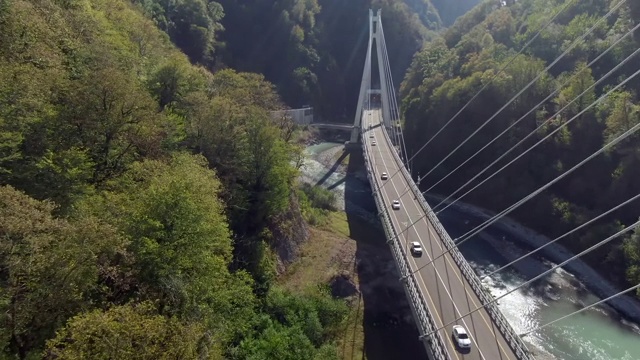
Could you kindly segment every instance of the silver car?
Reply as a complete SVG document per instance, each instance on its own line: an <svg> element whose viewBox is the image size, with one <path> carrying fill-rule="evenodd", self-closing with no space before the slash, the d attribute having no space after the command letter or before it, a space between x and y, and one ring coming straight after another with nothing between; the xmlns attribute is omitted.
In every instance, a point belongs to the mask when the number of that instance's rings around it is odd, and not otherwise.
<svg viewBox="0 0 640 360"><path fill-rule="evenodd" d="M400 210L400 204L399 200L393 200L392 206L393 210Z"/></svg>
<svg viewBox="0 0 640 360"><path fill-rule="evenodd" d="M453 327L452 336L455 341L457 346L462 349L469 349L471 346L471 340L468 335L466 330L463 326L459 325L454 325Z"/></svg>
<svg viewBox="0 0 640 360"><path fill-rule="evenodd" d="M413 241L415 242L411 242L411 246L410 250L413 255L417 257L423 256L422 255L423 251L422 247L420 243Z"/></svg>

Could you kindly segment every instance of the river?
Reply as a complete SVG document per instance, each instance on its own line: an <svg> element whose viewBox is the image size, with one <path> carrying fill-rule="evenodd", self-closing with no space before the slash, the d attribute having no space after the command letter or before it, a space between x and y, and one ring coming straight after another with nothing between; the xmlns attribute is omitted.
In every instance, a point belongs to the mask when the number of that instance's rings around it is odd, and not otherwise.
<svg viewBox="0 0 640 360"><path fill-rule="evenodd" d="M608 306L598 306L536 331L525 337L528 346L538 359L595 360L640 360L640 328L633 323L626 321ZM564 268L574 273L559 269L552 274L509 295L499 301L499 306L517 333L523 333L593 303L599 299L594 293L609 285L599 279L590 283L581 282L578 278L586 279L595 277L593 270L580 261L574 261ZM492 226L478 236L462 245L460 250L478 274L486 274L514 260L536 243L531 240L539 235L520 230L517 224L511 222L506 226ZM488 278L483 281L494 296L500 296L521 283L552 267L558 259L558 254L566 250L559 247L550 247L549 251L538 257L527 258L510 268ZM314 184L320 181L322 185L337 193L342 201L340 205L344 209L344 174L339 171L330 171L327 160L337 151L340 144L322 143L307 147L308 158L303 169L302 179ZM464 233L484 220L482 210L465 204L451 206L440 217L443 224L453 237ZM375 221L375 209L357 208L361 217ZM623 305L630 312L640 313L640 306L629 297ZM363 188L354 190L364 196L371 196L365 180L358 173Z"/></svg>

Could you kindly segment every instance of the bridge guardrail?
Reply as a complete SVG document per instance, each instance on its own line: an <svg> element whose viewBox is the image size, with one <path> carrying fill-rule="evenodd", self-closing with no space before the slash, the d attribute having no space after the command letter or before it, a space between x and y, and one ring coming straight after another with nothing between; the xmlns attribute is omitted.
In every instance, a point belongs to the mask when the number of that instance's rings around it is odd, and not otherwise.
<svg viewBox="0 0 640 360"><path fill-rule="evenodd" d="M444 345L444 342L438 331L434 331L438 328L433 322L433 317L420 291L414 274L411 273L410 268L406 260L406 252L392 224L387 208L384 203L384 199L380 194L380 188L371 167L369 153L367 147L363 146L364 157L367 174L370 183L374 187L373 192L374 198L376 205L380 210L380 217L386 236L390 241L390 245L397 266L401 276L405 277L404 285L415 313L418 318L417 322L420 329L421 336L425 336L425 334L435 360L447 360L448 358ZM364 139L360 140L364 143Z"/></svg>
<svg viewBox="0 0 640 360"><path fill-rule="evenodd" d="M480 300L509 345L519 359L533 360L531 354L522 340L515 332L495 303L493 295L490 294L482 284L475 272L461 253L425 199L405 167L396 151L391 151L397 164L410 187L415 197L421 205L430 222L444 243L454 260ZM395 149L385 128L383 131L385 139L391 148Z"/></svg>

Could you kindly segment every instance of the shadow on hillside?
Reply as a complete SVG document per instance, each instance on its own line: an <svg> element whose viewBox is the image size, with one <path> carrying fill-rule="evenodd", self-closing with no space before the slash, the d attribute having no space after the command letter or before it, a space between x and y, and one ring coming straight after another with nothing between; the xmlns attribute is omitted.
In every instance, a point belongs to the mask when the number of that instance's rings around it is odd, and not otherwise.
<svg viewBox="0 0 640 360"><path fill-rule="evenodd" d="M350 159L345 180L345 208L351 236L357 243L355 270L358 275L364 312L364 355L352 350L352 359L363 359L365 354L368 360L408 359L426 359L426 353L422 344L418 339L418 331L413 322L409 306L401 286L389 247L385 242L384 232L377 218L365 220L369 217L373 218L377 212L374 200L366 179L360 180L357 175L359 171L363 175L364 162L362 152L358 145L349 149Z"/></svg>

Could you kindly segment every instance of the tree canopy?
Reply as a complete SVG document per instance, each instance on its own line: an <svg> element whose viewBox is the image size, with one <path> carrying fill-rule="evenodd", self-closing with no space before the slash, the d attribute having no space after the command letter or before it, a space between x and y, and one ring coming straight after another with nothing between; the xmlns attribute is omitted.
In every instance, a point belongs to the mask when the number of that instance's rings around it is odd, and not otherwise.
<svg viewBox="0 0 640 360"><path fill-rule="evenodd" d="M227 69L212 73L220 44L222 9L218 3L188 0L175 2L131 2L124 0L0 1L0 275L0 357L24 359L42 357L53 359L102 358L191 358L232 359L261 358L268 348L278 348L282 338L271 336L274 329L292 335L291 352L299 342L309 354L329 358L336 352L332 330L343 320L347 306L324 291L310 290L308 296L284 292L271 284L274 265L270 248L280 227L286 228L286 214L298 208L294 187L297 171L293 164L302 151L294 141L295 128L289 120L272 118L270 112L284 107L280 96L264 76ZM306 331L307 318L281 319L276 313L302 307L312 316L314 331ZM266 305L275 294L286 300L278 308Z"/></svg>
<svg viewBox="0 0 640 360"><path fill-rule="evenodd" d="M591 107L592 103L636 71L633 65L623 65L607 79L599 80L638 48L640 38L625 35L640 21L635 3L620 7L547 71L547 67L618 2L603 0L573 3L518 56L514 56L566 2L553 0L525 0L512 3L483 2L461 18L438 39L428 43L414 58L401 87L408 153L415 152L437 132L443 130L422 152L414 161L414 169L421 174L431 173L422 183L426 190L454 170L453 174L433 188L433 192L450 195L533 131L539 129L499 163L455 195L456 199L532 145L553 132L553 136L462 199L497 211L501 211L566 171L639 122L639 81L631 81ZM639 193L638 174L639 135L635 134L606 153L594 159L513 213L517 219L553 238L596 216ZM583 250L625 225L635 222L640 211L640 203L632 204L585 231L575 233L562 243L574 251ZM606 263L609 279L624 285L626 264L636 258L629 250L625 259L622 242L618 241L587 256L585 260L600 267ZM531 82L533 83L458 150L449 157L451 152ZM622 41L590 67L586 66L617 40ZM445 128L445 124L483 88L482 92ZM516 121L520 122L482 151L483 147ZM456 168L473 155L473 159L456 171ZM633 282L635 274L626 279Z"/></svg>

